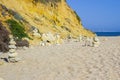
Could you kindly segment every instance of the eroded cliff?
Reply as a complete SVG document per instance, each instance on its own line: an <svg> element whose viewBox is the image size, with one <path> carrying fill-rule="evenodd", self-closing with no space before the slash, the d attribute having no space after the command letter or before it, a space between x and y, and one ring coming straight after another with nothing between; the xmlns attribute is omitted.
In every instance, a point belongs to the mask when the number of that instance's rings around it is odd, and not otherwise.
<svg viewBox="0 0 120 80"><path fill-rule="evenodd" d="M68 36L70 36L74 38L76 38L80 35L87 36L94 36L94 34L90 31L85 29L82 25L82 23L79 17L67 4L65 0L0 0L0 20L7 29L12 35L13 33L14 35L13 30L15 27L14 31L15 32L16 29L19 29L18 32L19 31L23 30L25 32L20 34L19 35L18 33L16 37L20 35L21 38L26 37L31 38L30 43L34 43L37 40L37 41L42 39L41 38L37 39L33 37L35 36L32 36L34 27L35 28L38 29L39 33L42 34L50 32L53 34L59 33L62 39L68 38ZM23 27L21 30L19 28L16 28L17 26L20 27L20 26ZM9 26L12 26L12 28ZM15 36L16 34L17 33L16 31Z"/></svg>

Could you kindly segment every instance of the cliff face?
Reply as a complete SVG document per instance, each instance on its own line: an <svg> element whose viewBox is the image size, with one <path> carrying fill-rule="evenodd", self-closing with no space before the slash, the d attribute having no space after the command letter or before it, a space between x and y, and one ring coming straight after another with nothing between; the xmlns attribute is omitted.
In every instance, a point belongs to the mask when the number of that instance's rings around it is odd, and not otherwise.
<svg viewBox="0 0 120 80"><path fill-rule="evenodd" d="M34 39L32 36L32 30L33 28L37 28L41 34L44 33L50 32L54 34L57 33L59 33L63 39L69 36L70 34L73 38L77 38L79 35L90 36L94 36L94 34L92 32L85 29L83 27L80 19L77 15L67 4L65 0L0 0L0 20L3 24L3 25L7 26L8 31L11 31L8 26L9 26L6 21L11 20L15 20L18 24L23 25L25 29L25 33L27 33L30 37Z"/></svg>

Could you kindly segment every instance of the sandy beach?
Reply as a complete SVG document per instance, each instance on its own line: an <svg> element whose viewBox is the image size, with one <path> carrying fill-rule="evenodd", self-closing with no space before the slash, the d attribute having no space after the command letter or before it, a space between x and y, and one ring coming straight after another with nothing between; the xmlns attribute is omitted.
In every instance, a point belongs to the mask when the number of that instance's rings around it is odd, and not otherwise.
<svg viewBox="0 0 120 80"><path fill-rule="evenodd" d="M74 41L76 40L71 40L70 42L66 42L60 45L44 46L37 46L31 47L25 50L21 49L16 51L19 53L19 56L22 60L20 62L16 63L8 63L6 62L2 65L0 65L0 80L44 80L120 80L120 37L99 37L101 43L99 47L94 47L84 46L84 44L79 42Z"/></svg>

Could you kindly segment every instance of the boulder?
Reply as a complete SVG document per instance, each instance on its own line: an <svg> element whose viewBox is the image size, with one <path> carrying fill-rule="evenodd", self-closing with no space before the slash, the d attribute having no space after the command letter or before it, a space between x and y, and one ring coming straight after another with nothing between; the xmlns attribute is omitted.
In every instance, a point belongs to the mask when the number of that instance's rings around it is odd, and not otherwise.
<svg viewBox="0 0 120 80"><path fill-rule="evenodd" d="M19 47L25 47L23 46L29 47L29 42L26 40L16 40L16 46Z"/></svg>
<svg viewBox="0 0 120 80"><path fill-rule="evenodd" d="M51 42L55 41L55 38L53 34L49 32L50 33L45 34L47 35L47 39L50 43Z"/></svg>
<svg viewBox="0 0 120 80"><path fill-rule="evenodd" d="M49 43L53 43L55 40L55 38L53 34L49 32L47 33L42 34L42 41L49 42Z"/></svg>

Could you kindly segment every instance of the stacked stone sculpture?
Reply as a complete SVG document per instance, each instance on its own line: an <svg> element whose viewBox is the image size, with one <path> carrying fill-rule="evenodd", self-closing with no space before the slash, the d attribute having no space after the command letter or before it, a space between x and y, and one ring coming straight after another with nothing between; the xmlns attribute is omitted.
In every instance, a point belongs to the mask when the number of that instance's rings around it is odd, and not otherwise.
<svg viewBox="0 0 120 80"><path fill-rule="evenodd" d="M16 43L13 38L11 34L10 36L9 48L8 61L11 62L18 62L17 58L16 58L18 54L17 52L16 54L16 45L15 47Z"/></svg>
<svg viewBox="0 0 120 80"><path fill-rule="evenodd" d="M100 42L98 38L96 37L94 37L93 40L93 45L94 47L98 47L100 44Z"/></svg>
<svg viewBox="0 0 120 80"><path fill-rule="evenodd" d="M91 37L83 36L80 35L78 38L78 41L81 42L81 41L84 42L84 46L85 46L98 47L100 44L100 42L97 36L97 34L95 37Z"/></svg>

